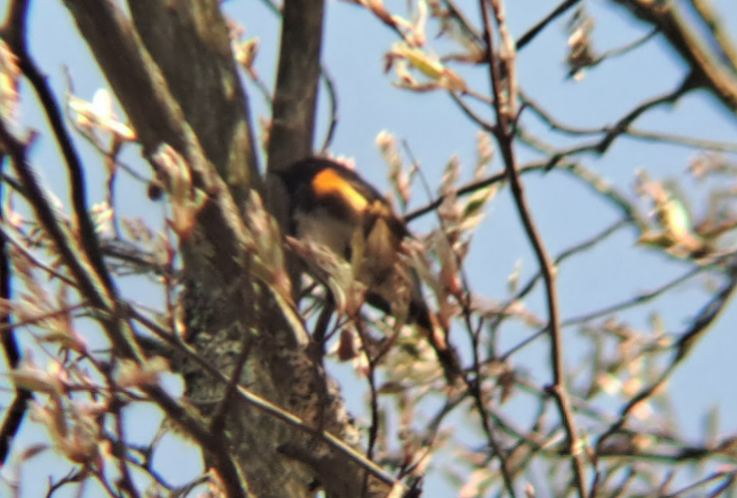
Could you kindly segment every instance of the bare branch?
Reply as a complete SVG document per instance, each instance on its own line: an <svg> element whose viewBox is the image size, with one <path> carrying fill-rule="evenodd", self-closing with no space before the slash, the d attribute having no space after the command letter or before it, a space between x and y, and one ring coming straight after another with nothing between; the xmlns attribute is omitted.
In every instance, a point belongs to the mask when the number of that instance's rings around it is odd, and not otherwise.
<svg viewBox="0 0 737 498"><path fill-rule="evenodd" d="M567 450L571 455L571 463L576 482L576 488L580 498L588 497L583 458L583 447L578 435L567 392L565 374L562 338L559 316L558 300L555 279L556 272L532 216L519 175L512 145L514 137L513 122L508 111L502 108L502 99L506 99L512 113L516 113L513 96L517 91L515 81L511 76L514 72L512 62L515 54L497 55L494 51L494 46L491 22L486 0L479 0L484 27L484 35L486 43L486 59L489 65L489 75L497 122L495 137L499 146L516 206L527 236L535 252L545 283L551 343L550 361L553 366L553 385L551 389L558 405L561 418L567 434ZM503 50L508 51L510 45L501 6L492 1ZM509 88L504 88L502 84L508 84Z"/></svg>
<svg viewBox="0 0 737 498"><path fill-rule="evenodd" d="M643 292L633 298L625 300L595 311L566 319L562 322L562 326L567 327L584 323L650 302L697 276L708 270L709 266L698 266L650 291Z"/></svg>
<svg viewBox="0 0 737 498"><path fill-rule="evenodd" d="M0 142L13 162L17 174L41 224L51 237L81 290L94 306L104 310L109 308L110 303L105 292L94 278L93 273L84 262L86 258L77 252L56 217L50 203L45 195L27 161L26 154L27 145L21 142L11 135L6 126L4 121L0 120Z"/></svg>
<svg viewBox="0 0 737 498"><path fill-rule="evenodd" d="M28 401L32 399L32 391L16 388L13 399L10 404L5 410L5 416L0 427L0 466L4 466L10 453L10 446L21 425L26 413ZM11 329L12 323L10 313L1 313L0 318L0 334L2 338L2 351L9 369L15 369L19 366L21 358L19 349L15 334ZM12 298L10 252L7 238L1 234L0 239L0 299L9 302ZM0 173L4 167L5 163L4 149L0 147ZM0 206L0 223L4 225L6 220L3 206ZM1 181L0 183L0 200L6 195ZM7 22L11 22L14 15L10 10ZM19 5L24 2L14 2L17 9L23 10Z"/></svg>

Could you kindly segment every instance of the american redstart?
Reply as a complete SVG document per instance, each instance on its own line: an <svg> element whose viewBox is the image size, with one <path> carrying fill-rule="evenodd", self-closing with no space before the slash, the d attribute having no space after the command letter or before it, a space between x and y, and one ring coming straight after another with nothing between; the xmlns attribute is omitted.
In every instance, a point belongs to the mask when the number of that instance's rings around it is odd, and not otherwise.
<svg viewBox="0 0 737 498"><path fill-rule="evenodd" d="M388 201L372 186L352 170L332 160L316 157L310 157L297 162L278 174L284 183L290 198L290 234L299 240L306 240L327 247L333 254L354 266L356 279L366 286L365 302L389 314L407 317L407 322L416 324L435 351L449 381L453 382L462 373L457 356L447 343L443 332L435 330L428 308L423 298L419 278L416 271L403 261L400 255L404 238L410 235L405 223L396 215ZM396 279L398 269L408 276L409 297L404 314L397 308L399 287Z"/></svg>

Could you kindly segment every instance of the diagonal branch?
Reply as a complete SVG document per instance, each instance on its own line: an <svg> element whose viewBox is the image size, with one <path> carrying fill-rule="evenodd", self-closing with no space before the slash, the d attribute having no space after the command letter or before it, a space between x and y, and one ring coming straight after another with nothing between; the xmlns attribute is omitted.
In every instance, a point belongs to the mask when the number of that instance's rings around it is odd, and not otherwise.
<svg viewBox="0 0 737 498"><path fill-rule="evenodd" d="M226 20L217 1L179 1L174 9L169 2L127 0L132 22L117 25L127 28L140 44L138 48L152 58L165 82L168 92L181 110L183 117L196 136L204 155L226 184L238 207L242 208L251 188L260 188L260 180L251 122L249 101L237 72ZM138 120L132 118L138 127ZM168 142L179 150L174 143Z"/></svg>
<svg viewBox="0 0 737 498"><path fill-rule="evenodd" d="M27 35L27 20L29 1L15 1L1 33L7 37L11 49L18 58L19 67L34 89L53 131L66 163L71 190L71 197L75 220L79 228L81 245L97 275L109 292L113 291L113 282L104 264L95 227L89 215L88 209L84 171L79 157L64 123L60 108L47 83L44 75L40 72L28 50Z"/></svg>
<svg viewBox="0 0 737 498"><path fill-rule="evenodd" d="M516 43L516 49L520 50L528 44L553 21L562 15L580 2L582 0L564 0L552 11L521 36Z"/></svg>
<svg viewBox="0 0 737 498"><path fill-rule="evenodd" d="M295 415L286 411L238 384L236 387L240 397L247 403L283 422L293 426L304 432L321 438L340 452L346 457L353 460L365 470L382 482L391 486L399 486L394 478L368 459L329 432L321 430L305 422ZM188 345L182 342L171 332L163 328L129 305L126 312L136 321L140 323L159 338L186 355L195 362L211 377L224 384L228 384L232 381Z"/></svg>
<svg viewBox="0 0 737 498"><path fill-rule="evenodd" d="M90 301L92 305L102 310L108 310L111 304L104 292L92 276L91 269L84 263L85 259L76 249L56 217L50 202L47 198L27 160L27 145L14 137L8 130L4 121L0 119L0 143L12 161L17 174L38 220L53 241L56 249L64 260L81 291Z"/></svg>
<svg viewBox="0 0 737 498"><path fill-rule="evenodd" d="M695 77L698 85L706 88L733 112L737 112L737 76L721 63L718 55L710 51L708 43L702 40L681 11L677 2L654 2L650 0L614 0L619 4L631 11L634 16L660 30L668 42L689 66Z"/></svg>
<svg viewBox="0 0 737 498"><path fill-rule="evenodd" d="M737 49L731 36L728 29L726 29L722 19L715 11L710 0L690 0L691 4L701 17L710 30L724 55L731 65L734 72L737 71Z"/></svg>

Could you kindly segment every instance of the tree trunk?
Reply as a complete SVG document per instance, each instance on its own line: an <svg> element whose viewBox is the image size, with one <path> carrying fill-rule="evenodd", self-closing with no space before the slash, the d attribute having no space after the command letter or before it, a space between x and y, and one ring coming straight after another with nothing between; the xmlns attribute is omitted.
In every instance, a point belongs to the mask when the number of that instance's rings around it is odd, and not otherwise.
<svg viewBox="0 0 737 498"><path fill-rule="evenodd" d="M207 194L207 202L198 215L194 233L181 242L186 282L185 303L187 328L194 347L212 365L229 375L238 362L239 352L247 346L249 355L239 383L302 419L354 445L360 437L350 422L337 389L308 351L309 345L297 339L263 285L256 284L249 272L242 240L242 210L251 188L260 189L248 104L231 53L226 23L215 0L195 0L168 2L162 0L128 1L133 23L112 0L65 0L81 32L138 133L147 158L163 143L173 146L192 168L195 185ZM312 495L319 484L333 497L360 497L364 484L364 470L327 444L251 407L239 399L229 401L225 436L253 496L293 498ZM285 28L277 87L270 166L281 167L311 152L323 9L322 0L294 0L286 2L285 19L304 26L298 33ZM217 413L226 388L187 359L180 358L172 363L185 377L188 401L207 417ZM368 496L386 496L388 487L370 481ZM300 44L307 53L298 54Z"/></svg>

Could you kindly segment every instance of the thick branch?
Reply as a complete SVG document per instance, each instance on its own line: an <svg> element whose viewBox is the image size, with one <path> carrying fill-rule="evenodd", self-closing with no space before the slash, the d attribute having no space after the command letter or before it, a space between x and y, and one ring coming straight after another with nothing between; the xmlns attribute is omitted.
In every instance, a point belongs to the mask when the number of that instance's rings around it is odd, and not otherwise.
<svg viewBox="0 0 737 498"><path fill-rule="evenodd" d="M690 67L696 78L697 83L705 87L733 112L737 112L737 77L722 64L714 53L709 50L708 44L703 42L691 24L680 11L676 2L653 2L649 0L616 0L616 2L628 8L635 16L659 29L671 45Z"/></svg>
<svg viewBox="0 0 737 498"><path fill-rule="evenodd" d="M724 55L731 65L733 70L737 72L737 48L729 31L725 26L719 14L715 11L710 0L690 0L691 4L701 17L706 24L713 35Z"/></svg>
<svg viewBox="0 0 737 498"><path fill-rule="evenodd" d="M274 102L272 125L268 149L268 171L279 171L312 153L317 92L321 69L320 64L324 4L322 0L308 2L299 0L291 0L284 3L280 53Z"/></svg>
<svg viewBox="0 0 737 498"><path fill-rule="evenodd" d="M260 181L250 118L249 103L237 72L231 49L227 24L216 1L179 1L174 9L168 2L128 0L128 4L134 25L142 44L158 67L174 100L178 103L186 120L199 140L205 155L228 186L239 208L247 197L249 188L258 187Z"/></svg>

